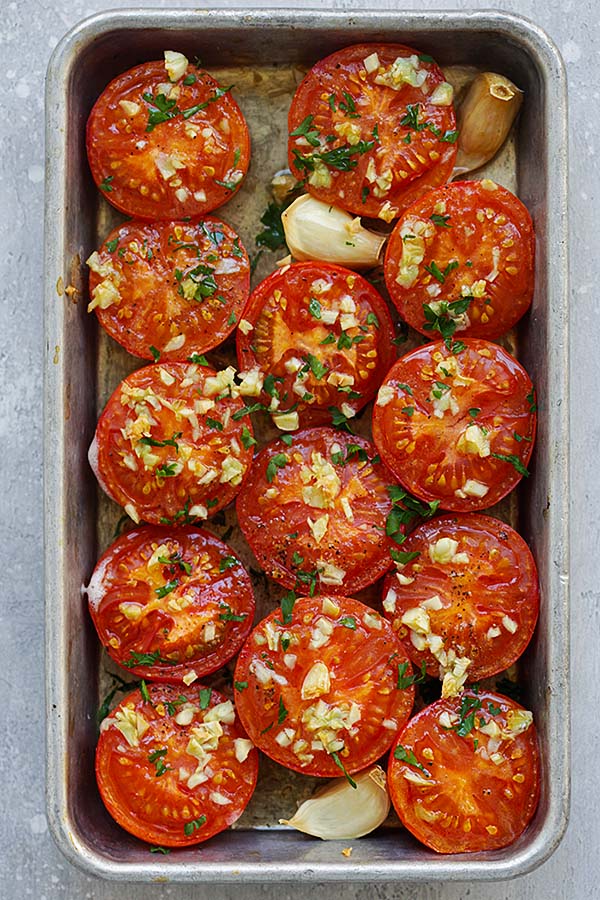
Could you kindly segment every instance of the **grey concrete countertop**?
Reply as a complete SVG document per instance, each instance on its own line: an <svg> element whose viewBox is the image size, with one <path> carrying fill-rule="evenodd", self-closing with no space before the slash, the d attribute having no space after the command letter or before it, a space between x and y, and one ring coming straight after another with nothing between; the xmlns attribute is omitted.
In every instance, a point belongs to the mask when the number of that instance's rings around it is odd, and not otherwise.
<svg viewBox="0 0 600 900"><path fill-rule="evenodd" d="M2 727L0 735L0 770L4 813L0 818L0 896L6 900L70 898L74 900L107 900L125 895L130 900L162 900L166 898L317 898L363 900L415 897L444 900L473 896L489 898L577 898L583 900L600 896L600 820L596 815L600 801L600 771L593 749L597 741L597 687L600 677L600 588L597 581L600 537L600 478L597 473L600 425L597 364L600 329L597 297L600 262L597 227L600 189L598 109L600 97L600 8L595 0L499 0L496 7L530 17L556 40L568 67L570 103L571 293L572 610L573 790L570 827L556 854L533 874L512 882L487 885L359 886L315 886L245 887L115 885L90 878L67 863L53 845L44 811L44 732L41 389L43 360L42 321L43 84L48 57L62 34L81 18L105 9L134 3L73 0L4 0L0 37L3 85L0 130L2 167L0 221L0 376L0 472L4 482L1 494L0 553L2 578L0 644ZM334 8L423 8L417 0L332 1ZM433 8L486 8L479 0L432 0ZM213 6L283 6L282 2L217 2ZM145 6L192 6L188 3L149 3ZM303 0L303 7L323 7L319 0Z"/></svg>

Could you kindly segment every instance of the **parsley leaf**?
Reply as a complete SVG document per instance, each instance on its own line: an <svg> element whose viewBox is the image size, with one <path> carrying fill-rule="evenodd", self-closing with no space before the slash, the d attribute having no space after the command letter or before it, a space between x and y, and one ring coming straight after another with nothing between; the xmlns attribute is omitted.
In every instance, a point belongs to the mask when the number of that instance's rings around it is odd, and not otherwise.
<svg viewBox="0 0 600 900"><path fill-rule="evenodd" d="M406 671L410 663L406 662L398 664L397 689L402 690L414 684L422 683L426 677L426 663L424 660L421 664L420 674L411 674L407 676Z"/></svg>
<svg viewBox="0 0 600 900"><path fill-rule="evenodd" d="M199 817L184 824L184 834L187 836L191 836L195 830L200 829L206 822L206 815L202 815Z"/></svg>
<svg viewBox="0 0 600 900"><path fill-rule="evenodd" d="M451 228L452 226L448 224L450 217L449 215L432 214L429 218L436 226L446 228Z"/></svg>
<svg viewBox="0 0 600 900"><path fill-rule="evenodd" d="M177 661L170 660L161 656L160 651L149 652L145 653L138 653L135 651L130 651L130 659L121 664L127 668L131 668L139 666L152 666L158 663L173 665L178 665Z"/></svg>
<svg viewBox="0 0 600 900"><path fill-rule="evenodd" d="M510 454L491 453L492 457L511 464L517 472L525 477L529 477L530 473L518 456Z"/></svg>
<svg viewBox="0 0 600 900"><path fill-rule="evenodd" d="M199 692L199 699L200 709L203 710L207 709L210 703L212 692L210 688L202 688Z"/></svg>
<svg viewBox="0 0 600 900"><path fill-rule="evenodd" d="M339 619L339 624L351 630L356 630L356 619L352 616L346 616Z"/></svg>
<svg viewBox="0 0 600 900"><path fill-rule="evenodd" d="M223 573L229 569L239 564L237 557L227 555L220 560L219 567L219 572Z"/></svg>
<svg viewBox="0 0 600 900"><path fill-rule="evenodd" d="M180 114L180 111L176 105L176 99L169 100L165 94L159 93L155 96L150 93L143 93L142 96L149 106L148 115L148 122L146 128L146 132L152 132L157 125L174 118Z"/></svg>
<svg viewBox="0 0 600 900"><path fill-rule="evenodd" d="M277 469L285 467L288 461L288 457L283 453L276 454L270 459L266 469L266 477L268 484L272 483L277 473Z"/></svg>
<svg viewBox="0 0 600 900"><path fill-rule="evenodd" d="M294 591L288 591L281 599L280 604L282 615L282 624L290 624L292 621L293 608L296 600L296 595Z"/></svg>
<svg viewBox="0 0 600 900"><path fill-rule="evenodd" d="M397 563L404 566L409 562L419 557L420 555L420 551L416 551L410 552L397 550L394 548L390 548L390 554L393 560Z"/></svg>
<svg viewBox="0 0 600 900"><path fill-rule="evenodd" d="M222 611L219 614L219 620L223 621L244 622L248 614L246 613L240 615L234 614L231 608L228 604L222 602L218 605Z"/></svg>
<svg viewBox="0 0 600 900"><path fill-rule="evenodd" d="M315 378L322 379L329 370L327 366L322 363L312 354L309 353L305 356L301 358L306 362Z"/></svg>
<svg viewBox="0 0 600 900"><path fill-rule="evenodd" d="M429 503L423 503L411 495L399 486L394 485L387 488L394 505L386 520L386 535L399 544L403 543L405 539L404 529L411 524L415 518L429 518L434 515L438 508L440 501L433 501Z"/></svg>
<svg viewBox="0 0 600 900"><path fill-rule="evenodd" d="M284 722L288 715L288 711L285 706L282 697L280 696L277 722L280 726Z"/></svg>
<svg viewBox="0 0 600 900"><path fill-rule="evenodd" d="M306 117L295 130L290 132L290 136L293 137L301 136L305 138L310 145L316 147L320 146L319 133L316 129L311 130L311 126L314 118L312 114Z"/></svg>
<svg viewBox="0 0 600 900"><path fill-rule="evenodd" d="M314 319L321 320L321 304L315 298L311 298L309 302L308 307L309 312Z"/></svg>
<svg viewBox="0 0 600 900"><path fill-rule="evenodd" d="M337 752L332 752L331 755L332 758L337 767L341 769L349 784L355 789L357 788L357 785L350 775L347 771L344 765Z"/></svg>
<svg viewBox="0 0 600 900"><path fill-rule="evenodd" d="M399 744L394 751L394 755L395 759L405 762L409 765L419 769L427 778L431 777L431 773L418 761L413 751L411 750L407 750L403 745Z"/></svg>
<svg viewBox="0 0 600 900"><path fill-rule="evenodd" d="M241 441L245 449L248 449L252 446L257 444L256 440L251 433L249 429L245 426L243 426L241 437Z"/></svg>
<svg viewBox="0 0 600 900"><path fill-rule="evenodd" d="M111 184L114 179L114 176L110 175L109 176L105 176L103 180L99 186L100 190L104 191L104 192L108 193L113 191L113 186L112 188Z"/></svg>
<svg viewBox="0 0 600 900"><path fill-rule="evenodd" d="M160 587L155 589L155 593L159 599L163 598L176 589L179 585L179 579L175 578L168 581L167 583Z"/></svg>

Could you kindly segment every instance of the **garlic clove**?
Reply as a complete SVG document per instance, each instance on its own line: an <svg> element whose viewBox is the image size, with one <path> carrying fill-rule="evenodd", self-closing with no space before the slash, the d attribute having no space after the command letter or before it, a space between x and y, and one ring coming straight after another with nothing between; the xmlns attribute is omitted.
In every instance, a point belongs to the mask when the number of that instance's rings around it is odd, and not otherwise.
<svg viewBox="0 0 600 900"><path fill-rule="evenodd" d="M458 140L458 148L453 177L458 176L478 168L494 157L505 141L522 103L523 93L507 78L498 74L486 72L477 75L470 84L457 113L459 135Z"/></svg>
<svg viewBox="0 0 600 900"><path fill-rule="evenodd" d="M303 195L295 200L282 214L282 219L287 245L293 257L297 260L315 260L339 264L351 268L373 267L378 264L381 251L387 239L387 235L376 234L363 228L358 217L354 217L343 210L317 200L309 195Z"/></svg>
<svg viewBox="0 0 600 900"><path fill-rule="evenodd" d="M279 204L283 204L292 192L300 188L301 185L289 169L282 169L275 174L271 181L271 192L275 201Z"/></svg>
<svg viewBox="0 0 600 900"><path fill-rule="evenodd" d="M382 824L388 816L390 805L385 772L380 766L374 765L360 773L352 776L357 788L353 787L346 778L339 778L317 791L313 797L301 804L294 816L290 820L280 819L280 824L291 826L302 832L325 840L348 839L355 839L367 834Z"/></svg>

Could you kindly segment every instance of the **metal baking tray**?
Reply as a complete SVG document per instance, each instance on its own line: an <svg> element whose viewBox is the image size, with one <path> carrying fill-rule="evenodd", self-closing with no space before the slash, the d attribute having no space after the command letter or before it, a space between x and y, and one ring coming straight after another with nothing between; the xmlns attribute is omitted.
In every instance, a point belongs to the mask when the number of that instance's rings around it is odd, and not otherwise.
<svg viewBox="0 0 600 900"><path fill-rule="evenodd" d="M499 12L324 11L325 10L123 10L96 15L72 29L57 47L48 68L46 106L45 350L45 508L47 728L47 806L52 833L65 856L92 874L122 880L215 882L487 880L512 877L535 868L555 850L567 825L569 794L568 571L568 388L566 116L565 79L560 57L547 35L525 19ZM540 413L533 474L517 493L518 527L535 552L541 583L541 615L536 635L519 668L526 703L535 713L542 751L542 796L534 821L516 843L500 851L439 857L396 826L354 842L351 858L341 855L342 843L317 840L277 827L277 817L293 812L295 800L310 793L313 782L262 760L260 789L237 827L201 845L160 857L121 830L106 813L96 790L93 762L97 734L95 718L106 666L81 592L122 511L99 493L86 459L100 408L120 379L140 364L108 339L87 312L85 259L120 218L95 189L85 160L85 123L93 102L113 76L142 61L160 58L166 47L201 56L205 67L225 83L235 82L234 93L249 121L253 143L252 171L238 195L216 213L239 230L250 249L259 216L267 203L267 176L285 165L288 101L304 71L318 59L343 46L365 41L401 42L431 53L441 65L472 65L506 74L524 90L526 99L514 139L503 154L499 180L517 192L532 213L537 235L536 290L532 310L517 330L518 354L537 387ZM230 527L226 515L219 533Z"/></svg>

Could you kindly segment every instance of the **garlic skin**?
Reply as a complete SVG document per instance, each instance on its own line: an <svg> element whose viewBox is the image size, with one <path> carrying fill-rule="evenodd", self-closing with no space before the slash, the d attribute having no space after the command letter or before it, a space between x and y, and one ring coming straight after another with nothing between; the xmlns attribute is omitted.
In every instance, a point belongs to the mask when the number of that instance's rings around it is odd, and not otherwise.
<svg viewBox="0 0 600 900"><path fill-rule="evenodd" d="M385 772L380 766L375 765L351 777L357 785L354 789L346 778L339 778L317 791L313 797L301 804L294 816L289 820L279 819L280 824L290 826L304 833L326 840L354 840L369 833L382 824L388 816L390 805Z"/></svg>
<svg viewBox="0 0 600 900"><path fill-rule="evenodd" d="M476 75L470 84L457 112L458 142L458 149L452 178L479 168L494 157L505 141L522 103L523 93L507 78L498 74L487 72Z"/></svg>
<svg viewBox="0 0 600 900"><path fill-rule="evenodd" d="M377 265L383 247L387 239L387 235L375 234L362 227L359 217L353 217L345 211L318 200L309 195L303 195L295 200L282 214L282 222L288 247L293 257L298 261L313 260L339 264L352 269L369 268Z"/></svg>

